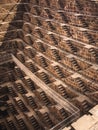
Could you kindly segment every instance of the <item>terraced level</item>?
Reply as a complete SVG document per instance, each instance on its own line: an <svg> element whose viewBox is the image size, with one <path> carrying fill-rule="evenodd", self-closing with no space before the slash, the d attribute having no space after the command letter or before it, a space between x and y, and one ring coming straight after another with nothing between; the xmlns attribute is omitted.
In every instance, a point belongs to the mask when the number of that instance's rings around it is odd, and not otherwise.
<svg viewBox="0 0 98 130"><path fill-rule="evenodd" d="M86 114L89 115L91 109L98 104L98 1L92 0L1 0L0 5L0 130L63 130L61 129L67 130L67 126L69 130L81 130L76 128L73 124L76 120L80 119L80 117Z"/></svg>

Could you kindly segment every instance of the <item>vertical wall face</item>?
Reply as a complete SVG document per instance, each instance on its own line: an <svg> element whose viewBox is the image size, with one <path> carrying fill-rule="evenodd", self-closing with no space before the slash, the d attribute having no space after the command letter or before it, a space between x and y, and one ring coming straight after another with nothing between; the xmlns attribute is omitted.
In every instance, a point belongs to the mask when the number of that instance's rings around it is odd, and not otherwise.
<svg viewBox="0 0 98 130"><path fill-rule="evenodd" d="M8 97L5 101L6 101L8 108L8 113L4 120L0 120L0 126L2 130L3 126L5 129L42 130L58 130L68 125L76 120L81 115L86 113L94 106L98 103L98 38L98 2L89 0L19 0L7 1L1 1L0 8L1 15L0 16L0 62L0 73L1 71L0 77L3 77L0 83L1 87L0 88L3 92L3 87L7 86L8 89L5 90L5 96L6 94L6 90L9 92ZM0 100L2 99L0 96Z"/></svg>

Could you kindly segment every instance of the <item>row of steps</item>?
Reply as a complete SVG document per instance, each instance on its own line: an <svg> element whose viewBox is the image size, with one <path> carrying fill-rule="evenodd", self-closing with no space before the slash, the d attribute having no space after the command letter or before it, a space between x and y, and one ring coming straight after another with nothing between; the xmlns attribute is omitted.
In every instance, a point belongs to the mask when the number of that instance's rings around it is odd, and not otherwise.
<svg viewBox="0 0 98 130"><path fill-rule="evenodd" d="M29 103L29 104L33 109L37 109L38 106L37 105L32 96L28 96L27 99Z"/></svg>
<svg viewBox="0 0 98 130"><path fill-rule="evenodd" d="M49 105L51 105L51 102L50 101L44 92L42 92L44 91L40 92L40 95L42 99L46 106Z"/></svg>
<svg viewBox="0 0 98 130"><path fill-rule="evenodd" d="M91 35L87 32L85 31L84 33L87 38L88 38L90 43L95 44L95 42Z"/></svg>
<svg viewBox="0 0 98 130"><path fill-rule="evenodd" d="M17 130L17 128L14 122L9 118L6 120L7 126L8 124L9 129L13 130Z"/></svg>
<svg viewBox="0 0 98 130"><path fill-rule="evenodd" d="M77 0L75 0L77 8L81 11L82 9L83 11L83 9L79 1Z"/></svg>
<svg viewBox="0 0 98 130"><path fill-rule="evenodd" d="M25 63L26 65L31 71L33 73L37 72L38 70L34 64L31 63L33 62L27 62Z"/></svg>
<svg viewBox="0 0 98 130"><path fill-rule="evenodd" d="M20 100L18 96L15 100L16 103L22 112L27 112L28 110L24 103L21 99Z"/></svg>
<svg viewBox="0 0 98 130"><path fill-rule="evenodd" d="M54 66L54 68L57 73L60 77L60 78L64 78L65 77L62 71L59 67L60 66Z"/></svg>
<svg viewBox="0 0 98 130"><path fill-rule="evenodd" d="M51 49L54 57L57 61L61 60L61 59L57 51L55 50L57 49Z"/></svg>
<svg viewBox="0 0 98 130"><path fill-rule="evenodd" d="M23 118L17 116L16 119L16 120L18 124L20 129L23 130L28 130L28 128L26 124L26 123Z"/></svg>
<svg viewBox="0 0 98 130"><path fill-rule="evenodd" d="M42 56L39 57L40 63L41 63L43 67L47 67L48 65L45 58Z"/></svg>
<svg viewBox="0 0 98 130"><path fill-rule="evenodd" d="M23 72L17 67L15 67L15 72L17 76L17 77L22 78L25 76Z"/></svg>
<svg viewBox="0 0 98 130"><path fill-rule="evenodd" d="M33 115L29 117L29 119L34 129L35 130L40 130L41 128L38 122L34 116Z"/></svg>
<svg viewBox="0 0 98 130"><path fill-rule="evenodd" d="M43 114L43 118L45 122L49 127L50 128L51 128L55 125L54 124L50 118L48 113L47 112Z"/></svg>
<svg viewBox="0 0 98 130"><path fill-rule="evenodd" d="M8 108L9 112L15 115L19 114L18 113L18 112L15 106L9 101L6 103L8 104Z"/></svg>
<svg viewBox="0 0 98 130"><path fill-rule="evenodd" d="M26 94L27 92L27 91L23 86L21 83L17 83L16 82L15 87L20 94Z"/></svg>
<svg viewBox="0 0 98 130"><path fill-rule="evenodd" d="M53 26L52 22L48 21L47 22L47 23L51 30L55 30L57 29Z"/></svg>
<svg viewBox="0 0 98 130"><path fill-rule="evenodd" d="M77 52L77 48L72 45L74 44L70 43L72 42L67 40L66 43L68 44L74 54L75 53Z"/></svg>
<svg viewBox="0 0 98 130"><path fill-rule="evenodd" d="M85 93L87 90L85 83L79 78L77 78L76 81L76 83L77 81L80 87L81 88L82 88Z"/></svg>
<svg viewBox="0 0 98 130"><path fill-rule="evenodd" d="M38 45L40 50L43 52L45 52L45 48L41 42L37 42L37 46Z"/></svg>
<svg viewBox="0 0 98 130"><path fill-rule="evenodd" d="M40 74L44 82L47 84L51 83L51 82L47 74L43 72L40 73Z"/></svg>
<svg viewBox="0 0 98 130"><path fill-rule="evenodd" d="M77 17L81 20L81 21L83 25L83 27L86 27L84 28L88 27L88 25L81 15Z"/></svg>
<svg viewBox="0 0 98 130"><path fill-rule="evenodd" d="M53 19L53 15L52 17L51 13L49 9L45 9L46 12L49 18L49 19ZM51 29L54 29L52 26ZM51 26L51 25L50 24L50 26Z"/></svg>
<svg viewBox="0 0 98 130"><path fill-rule="evenodd" d="M76 69L77 71L81 70L80 65L79 67L78 63L75 58L71 58L71 61L73 65Z"/></svg>
<svg viewBox="0 0 98 130"><path fill-rule="evenodd" d="M36 31L41 39L42 38L44 37L42 33L39 29L36 29Z"/></svg>
<svg viewBox="0 0 98 130"><path fill-rule="evenodd" d="M68 98L69 96L66 92L65 88L61 85L59 85L58 88L61 94L64 98Z"/></svg>
<svg viewBox="0 0 98 130"><path fill-rule="evenodd" d="M26 82L27 86L29 86L29 88L33 91L36 89L33 81L29 78L27 78L25 82Z"/></svg>
<svg viewBox="0 0 98 130"><path fill-rule="evenodd" d="M58 45L58 42L53 34L49 34L49 35L51 39L54 43L56 45Z"/></svg>
<svg viewBox="0 0 98 130"><path fill-rule="evenodd" d="M67 36L70 37L71 37L71 34L67 26L66 27L65 25L61 27L65 30L63 31L66 31Z"/></svg>

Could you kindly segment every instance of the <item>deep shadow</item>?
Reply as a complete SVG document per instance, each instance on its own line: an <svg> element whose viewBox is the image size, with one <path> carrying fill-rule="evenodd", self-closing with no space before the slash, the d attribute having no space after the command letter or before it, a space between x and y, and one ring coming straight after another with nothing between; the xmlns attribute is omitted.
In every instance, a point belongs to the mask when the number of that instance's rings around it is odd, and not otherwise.
<svg viewBox="0 0 98 130"><path fill-rule="evenodd" d="M0 53L4 52L7 53L15 53L17 50L17 44L15 40L18 38L20 38L20 34L22 33L19 33L19 30L21 30L23 25L23 16L26 10L25 11L25 7L23 3L25 3L29 1L30 0L19 0L16 2L20 3L15 5L9 10L12 12L13 12L14 7L17 6L17 9L15 14L14 17L9 24L9 27L8 27L3 39L2 44L0 47ZM2 22L6 22L7 17L11 14L8 13L2 20ZM2 26L1 24L0 26Z"/></svg>
<svg viewBox="0 0 98 130"><path fill-rule="evenodd" d="M16 39L20 38L18 30L21 30L23 25L23 16L25 12L26 11L23 3L27 1L28 0L18 0L19 4L14 5L14 6L8 11L13 12L14 7L18 6L17 7L17 9L15 14L14 17L9 24L9 27L8 27L3 39L1 42L2 42L2 45L0 47L0 64L1 62L0 67L0 85L1 85L3 83L9 81L8 75L8 71L10 71L11 76L12 74L11 72L13 71L15 64L14 66L14 62L10 61L6 61L9 60L11 60L11 56L10 53L16 53L17 51L17 47L18 49ZM0 91L0 96L2 96L3 98L0 97L0 120L1 119L8 116L7 105L6 101L10 100L9 99L7 95L8 91L8 88L3 88L0 86ZM9 17L10 13L9 13L2 19L2 22L7 22L6 21L6 19ZM2 128L1 124L0 126L0 130L6 130L6 128ZM1 23L0 28L2 25L2 23ZM4 108L2 111L2 107ZM7 63L4 63L5 61ZM3 61L4 59L4 62Z"/></svg>

